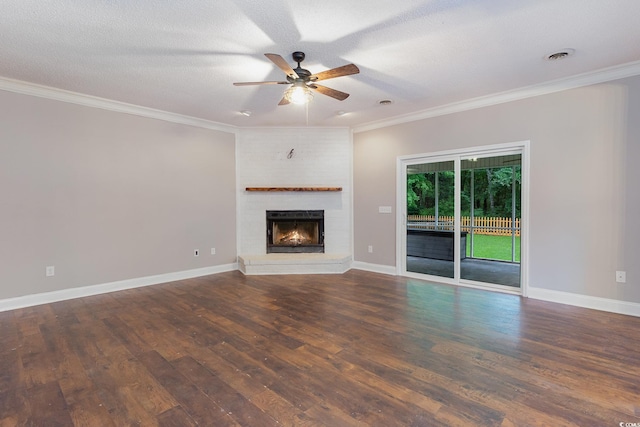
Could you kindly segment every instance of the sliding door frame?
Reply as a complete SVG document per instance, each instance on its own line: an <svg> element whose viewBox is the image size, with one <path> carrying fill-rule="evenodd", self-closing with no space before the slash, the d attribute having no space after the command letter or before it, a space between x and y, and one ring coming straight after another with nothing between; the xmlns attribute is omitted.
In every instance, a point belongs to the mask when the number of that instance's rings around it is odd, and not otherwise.
<svg viewBox="0 0 640 427"><path fill-rule="evenodd" d="M396 275L431 280L454 285L494 290L509 293L515 293L527 296L528 292L529 250L529 193L530 171L529 162L530 141L519 141L510 143L472 147L461 149L401 156L397 157L396 175L397 179L396 222ZM521 168L521 216L520 243L521 247L520 266L520 287L515 291L502 286L462 280L460 276L460 244L454 245L454 278L440 277L408 272L406 263L407 257L406 253L407 195L407 166L416 164L449 161L454 161L455 179L455 198L454 202L455 212L454 242L460 242L461 171L461 159L475 156L484 157L513 154L517 152L522 155Z"/></svg>

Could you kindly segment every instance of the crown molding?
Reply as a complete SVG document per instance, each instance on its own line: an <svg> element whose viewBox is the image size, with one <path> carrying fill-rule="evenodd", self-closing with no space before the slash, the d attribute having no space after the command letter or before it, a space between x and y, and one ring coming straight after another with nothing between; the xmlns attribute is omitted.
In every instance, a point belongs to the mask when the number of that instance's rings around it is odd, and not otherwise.
<svg viewBox="0 0 640 427"><path fill-rule="evenodd" d="M238 129L237 127L190 116L183 115L108 99L79 93L17 80L0 77L0 90L64 102L95 108L160 120L168 122L187 125L207 129L232 133L236 133Z"/></svg>
<svg viewBox="0 0 640 427"><path fill-rule="evenodd" d="M485 107L600 83L640 75L640 60L630 63L619 65L526 87L456 102L419 111L350 127L353 134L381 128ZM237 134L239 129L274 129L271 127L238 127L208 120L98 97L36 84L8 78L0 77L0 89L16 93L128 114L207 129ZM297 128L298 126L288 127L281 128ZM336 129L344 128L337 125Z"/></svg>
<svg viewBox="0 0 640 427"><path fill-rule="evenodd" d="M523 99L606 82L619 79L640 75L640 60L630 63L606 68L569 77L550 81L543 83L512 90L465 100L431 108L417 112L401 115L378 121L367 123L353 127L353 132L358 133L410 122L471 110Z"/></svg>

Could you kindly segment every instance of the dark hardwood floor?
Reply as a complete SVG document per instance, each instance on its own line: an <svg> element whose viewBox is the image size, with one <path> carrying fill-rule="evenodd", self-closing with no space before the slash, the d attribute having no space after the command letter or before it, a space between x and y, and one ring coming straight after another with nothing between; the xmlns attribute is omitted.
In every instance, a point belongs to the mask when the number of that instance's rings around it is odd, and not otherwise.
<svg viewBox="0 0 640 427"><path fill-rule="evenodd" d="M640 423L640 319L473 289L431 284L415 280L353 270L343 275L244 276L234 272L0 313L0 425L5 426L453 426L618 426L622 423Z"/></svg>

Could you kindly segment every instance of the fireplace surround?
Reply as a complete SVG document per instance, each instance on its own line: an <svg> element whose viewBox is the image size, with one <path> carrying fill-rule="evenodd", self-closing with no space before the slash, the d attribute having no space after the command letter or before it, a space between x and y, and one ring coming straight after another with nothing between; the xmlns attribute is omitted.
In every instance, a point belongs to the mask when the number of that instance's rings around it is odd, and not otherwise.
<svg viewBox="0 0 640 427"><path fill-rule="evenodd" d="M267 253L324 253L324 210L277 210L279 211L268 210L266 213L266 225Z"/></svg>
<svg viewBox="0 0 640 427"><path fill-rule="evenodd" d="M342 274L352 266L352 186L351 175L353 154L351 131L347 128L324 128L292 127L288 128L243 128L238 131L236 142L236 162L238 166L236 175L237 201L238 265L241 272L248 275L275 274ZM267 253L266 210L324 210L324 253ZM286 158L293 147L296 153L292 158Z"/></svg>

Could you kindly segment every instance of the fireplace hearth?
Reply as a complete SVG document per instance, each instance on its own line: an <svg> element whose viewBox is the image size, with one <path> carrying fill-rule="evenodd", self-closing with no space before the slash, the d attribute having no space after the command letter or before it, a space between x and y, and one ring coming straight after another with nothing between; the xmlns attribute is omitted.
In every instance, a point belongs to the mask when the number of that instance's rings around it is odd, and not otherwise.
<svg viewBox="0 0 640 427"><path fill-rule="evenodd" d="M266 211L267 227L267 253L324 253L324 210L281 210L279 211Z"/></svg>

